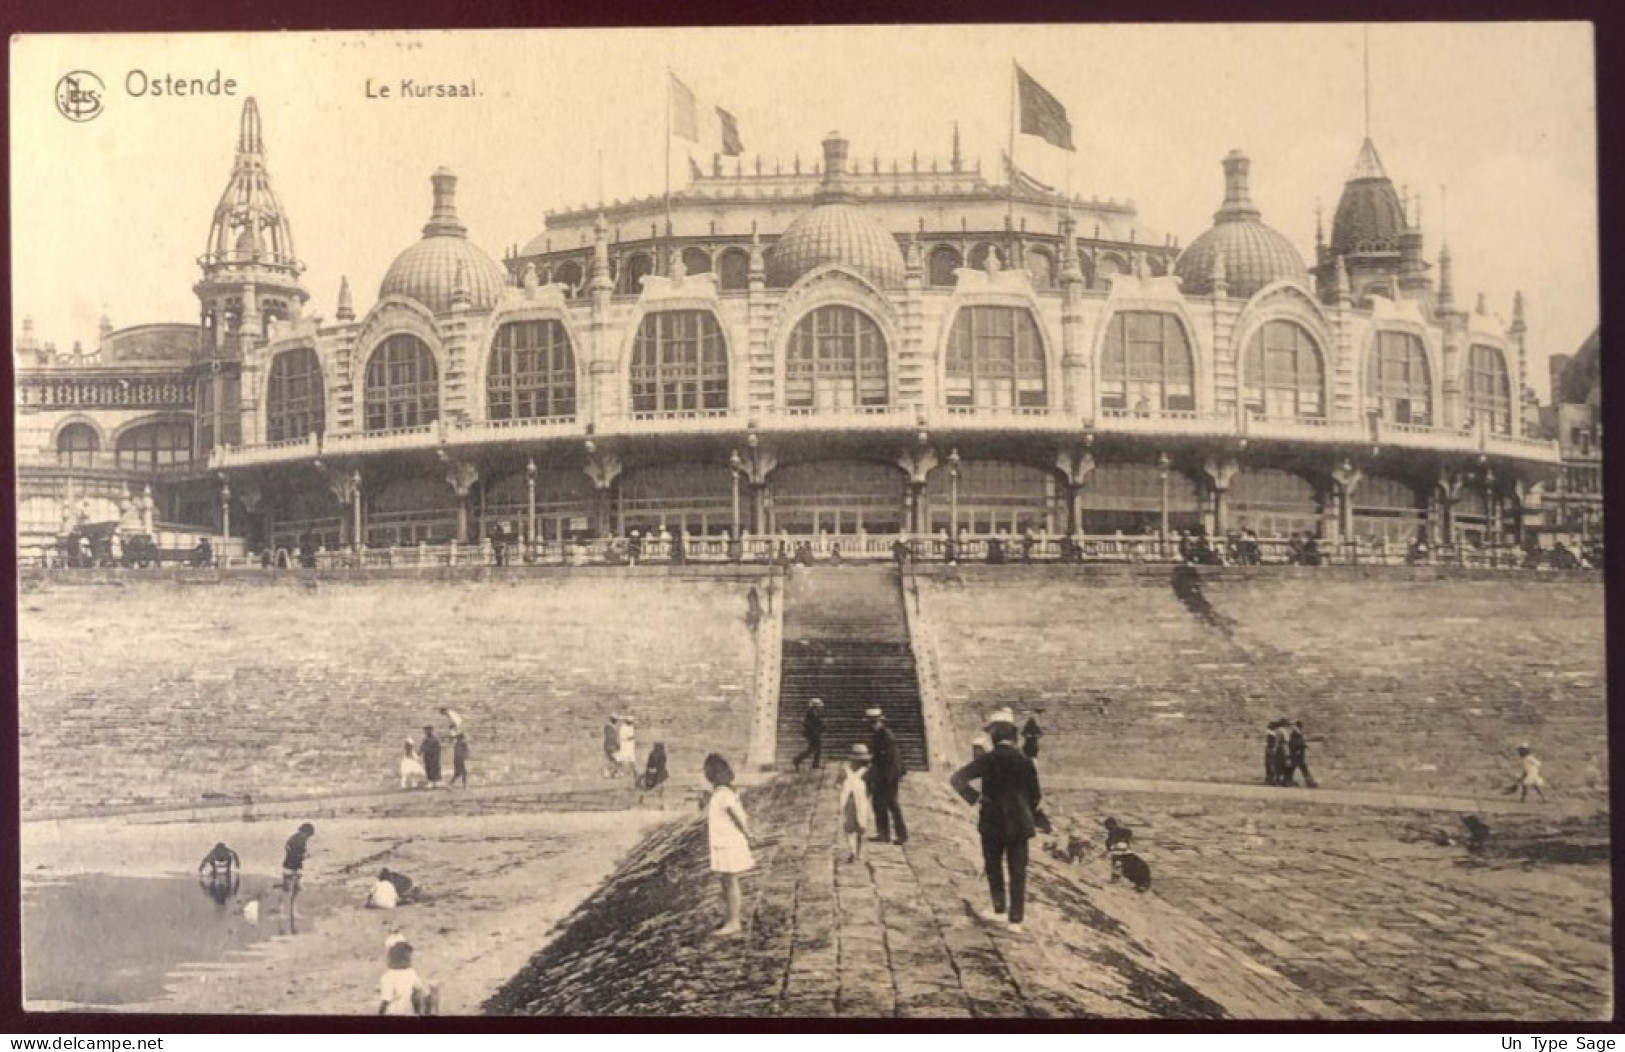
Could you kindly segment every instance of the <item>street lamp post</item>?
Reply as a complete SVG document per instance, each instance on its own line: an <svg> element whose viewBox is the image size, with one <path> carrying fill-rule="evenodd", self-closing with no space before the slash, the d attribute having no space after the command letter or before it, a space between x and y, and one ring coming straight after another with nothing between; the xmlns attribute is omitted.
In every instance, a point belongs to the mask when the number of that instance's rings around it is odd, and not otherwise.
<svg viewBox="0 0 1625 1052"><path fill-rule="evenodd" d="M959 538L958 493L959 470L961 459L956 447L950 451L948 458L950 487L950 538L954 544L957 553Z"/></svg>
<svg viewBox="0 0 1625 1052"><path fill-rule="evenodd" d="M1160 454L1157 463L1160 482L1160 522L1159 541L1163 556L1166 558L1169 529L1169 493L1168 484L1171 461L1165 452Z"/></svg>
<svg viewBox="0 0 1625 1052"><path fill-rule="evenodd" d="M230 508L231 492L228 479L222 474L221 504L222 514L222 534L225 538L231 536Z"/></svg>
<svg viewBox="0 0 1625 1052"><path fill-rule="evenodd" d="M760 476L759 437L753 428L747 435L747 444L750 460L750 480L752 497L751 512L752 533L759 535L762 531L762 482Z"/></svg>
<svg viewBox="0 0 1625 1052"><path fill-rule="evenodd" d="M732 530L731 539L737 542L740 538L740 476L743 464L737 449L730 453L729 463L732 486Z"/></svg>
<svg viewBox="0 0 1625 1052"><path fill-rule="evenodd" d="M359 470L355 470L352 474L352 497L353 529L352 546L354 554L359 558L362 545L362 512L361 489L362 479Z"/></svg>
<svg viewBox="0 0 1625 1052"><path fill-rule="evenodd" d="M533 458L527 461L526 471L527 485L527 543L531 560L534 561L536 550L536 491L537 467Z"/></svg>

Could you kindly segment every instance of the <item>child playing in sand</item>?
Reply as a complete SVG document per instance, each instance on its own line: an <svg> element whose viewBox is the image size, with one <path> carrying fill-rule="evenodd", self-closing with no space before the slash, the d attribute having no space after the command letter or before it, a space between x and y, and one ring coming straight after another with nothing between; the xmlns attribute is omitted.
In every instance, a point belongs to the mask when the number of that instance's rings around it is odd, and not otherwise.
<svg viewBox="0 0 1625 1052"><path fill-rule="evenodd" d="M1531 747L1526 744L1518 746L1517 753L1521 759L1522 767L1519 777L1510 785L1504 789L1503 793L1509 795L1516 791L1520 792L1520 802L1526 801L1529 789L1534 788L1543 803L1545 799L1544 788L1546 784L1541 773L1541 762L1532 752Z"/></svg>
<svg viewBox="0 0 1625 1052"><path fill-rule="evenodd" d="M851 863L860 860L865 837L874 826L874 815L867 777L871 759L868 745L856 743L852 746L849 762L840 787L839 806L843 831L849 850L847 862Z"/></svg>
<svg viewBox="0 0 1625 1052"><path fill-rule="evenodd" d="M423 980L413 967L413 948L409 942L400 941L389 944L387 952L388 968L380 980L380 1003L377 1015L422 1016L434 1014L437 1000L434 988Z"/></svg>
<svg viewBox="0 0 1625 1052"><path fill-rule="evenodd" d="M720 877L726 914L723 925L715 933L724 936L736 935L742 931L742 903L741 874L754 868L755 862L751 852L748 818L736 791L733 787L734 773L725 758L713 752L704 759L703 773L712 790L707 806L711 867Z"/></svg>

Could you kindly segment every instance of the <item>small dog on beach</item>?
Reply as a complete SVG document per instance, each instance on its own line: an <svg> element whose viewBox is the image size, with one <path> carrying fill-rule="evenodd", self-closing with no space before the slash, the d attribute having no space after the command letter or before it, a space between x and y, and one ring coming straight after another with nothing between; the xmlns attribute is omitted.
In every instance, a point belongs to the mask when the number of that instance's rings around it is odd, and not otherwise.
<svg viewBox="0 0 1625 1052"><path fill-rule="evenodd" d="M1125 850L1111 855L1112 881L1126 879L1132 884L1137 892L1143 893L1150 888L1152 881L1150 866L1136 854Z"/></svg>

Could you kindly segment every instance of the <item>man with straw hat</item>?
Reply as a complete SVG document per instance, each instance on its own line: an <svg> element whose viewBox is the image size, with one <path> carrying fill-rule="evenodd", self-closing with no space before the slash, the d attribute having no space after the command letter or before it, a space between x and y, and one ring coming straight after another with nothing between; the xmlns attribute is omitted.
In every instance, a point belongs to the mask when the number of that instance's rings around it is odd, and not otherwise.
<svg viewBox="0 0 1625 1052"><path fill-rule="evenodd" d="M815 697L810 699L803 719L803 733L805 748L792 759L795 771L799 773L803 762L810 757L812 769L822 769L822 741L824 730L823 702L821 698Z"/></svg>
<svg viewBox="0 0 1625 1052"><path fill-rule="evenodd" d="M992 750L953 773L949 782L966 803L981 805L978 826L992 908L979 914L985 920L1007 925L1011 933L1023 932L1026 876L1030 840L1036 832L1035 815L1042 799L1036 765L1017 748L1018 729L1010 710L1002 709L989 715L986 730L993 743ZM971 787L970 782L980 783L980 791ZM1005 872L1008 865L1008 902Z"/></svg>
<svg viewBox="0 0 1625 1052"><path fill-rule="evenodd" d="M876 842L892 842L892 831L895 826L895 843L900 846L907 842L908 832L898 799L898 794L904 768L894 735L885 722L882 709L872 706L865 710L865 717L871 721L872 733L869 745L871 760L869 779L875 816Z"/></svg>

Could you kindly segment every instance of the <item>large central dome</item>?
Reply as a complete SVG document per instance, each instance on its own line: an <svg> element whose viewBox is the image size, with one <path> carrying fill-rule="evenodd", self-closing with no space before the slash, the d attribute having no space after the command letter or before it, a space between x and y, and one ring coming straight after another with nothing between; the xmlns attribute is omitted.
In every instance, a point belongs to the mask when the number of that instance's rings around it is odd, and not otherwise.
<svg viewBox="0 0 1625 1052"><path fill-rule="evenodd" d="M1261 213L1251 204L1248 185L1249 159L1241 153L1233 150L1223 162L1226 179L1226 194L1222 208L1214 214L1215 225L1192 242L1175 263L1175 273L1180 279L1182 292L1201 296L1213 292L1215 263L1222 260L1229 295L1246 298L1274 281L1287 280L1309 286L1307 270L1300 254L1287 238L1261 221Z"/></svg>
<svg viewBox="0 0 1625 1052"><path fill-rule="evenodd" d="M434 206L430 220L423 229L424 238L401 253L389 267L379 289L380 298L394 295L412 298L437 314L449 311L459 283L467 293L473 310L487 310L495 305L507 280L507 272L469 239L455 211L456 176L443 167L433 174Z"/></svg>
<svg viewBox="0 0 1625 1052"><path fill-rule="evenodd" d="M781 287L791 285L803 275L820 266L835 263L851 266L884 288L901 285L905 266L897 241L866 213L844 186L848 142L834 133L824 140L825 168L815 207L792 222L773 247L767 260L767 283Z"/></svg>

